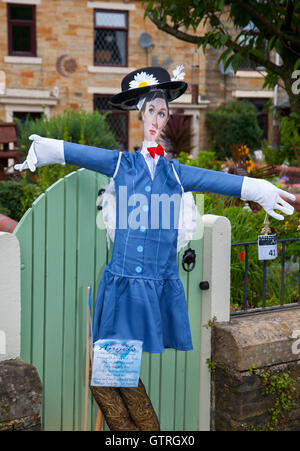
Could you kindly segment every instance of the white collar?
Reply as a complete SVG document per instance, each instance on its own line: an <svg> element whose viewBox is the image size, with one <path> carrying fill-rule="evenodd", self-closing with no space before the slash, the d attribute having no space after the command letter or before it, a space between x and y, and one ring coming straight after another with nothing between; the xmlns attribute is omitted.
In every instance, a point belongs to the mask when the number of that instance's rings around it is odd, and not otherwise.
<svg viewBox="0 0 300 451"><path fill-rule="evenodd" d="M153 161L153 159L150 154L148 150L146 149L149 147L156 147L159 145L154 141L143 141L142 145L141 154L145 157L143 158L147 158L150 157ZM155 160L157 160L159 159L159 155L155 154Z"/></svg>

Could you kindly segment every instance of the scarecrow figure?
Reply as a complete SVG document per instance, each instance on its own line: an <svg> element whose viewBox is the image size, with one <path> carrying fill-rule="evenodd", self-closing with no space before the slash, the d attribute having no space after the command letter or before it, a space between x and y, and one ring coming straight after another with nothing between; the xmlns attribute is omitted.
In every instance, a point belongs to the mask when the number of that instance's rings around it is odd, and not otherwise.
<svg viewBox="0 0 300 451"><path fill-rule="evenodd" d="M157 198L173 199L174 194L180 200L187 191L210 192L239 197L245 200L257 202L272 216L280 220L285 219L273 209L292 215L294 209L281 196L294 200L294 196L264 180L245 177L181 164L175 159L167 160L163 149L158 143L160 135L169 118L168 103L182 95L188 86L183 79L182 65L173 72L173 79L164 68L156 67L146 67L126 75L122 81L122 92L112 97L111 102L116 108L131 110L140 109L144 126L144 139L140 151L129 152L97 148L31 135L33 142L24 163L15 167L19 170L29 169L34 172L37 167L55 163L71 164L105 174L113 180L116 197L116 225L112 255L99 286L96 301L94 320L94 342L100 339L142 340L144 352L161 353L167 348L187 351L193 349L184 288L179 278L177 264L178 221L179 209L174 207L165 226L160 208L153 208ZM93 393L111 429L118 430L154 430L160 427L141 381L138 388L115 388L92 387ZM110 408L114 402L119 406L119 413ZM118 425L120 416L125 420L123 425ZM135 210L139 202L138 216Z"/></svg>

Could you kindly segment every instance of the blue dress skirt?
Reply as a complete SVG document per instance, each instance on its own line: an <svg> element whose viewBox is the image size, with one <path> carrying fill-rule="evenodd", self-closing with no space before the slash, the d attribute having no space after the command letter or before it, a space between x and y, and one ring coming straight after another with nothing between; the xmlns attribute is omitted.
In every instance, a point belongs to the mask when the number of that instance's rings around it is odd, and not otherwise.
<svg viewBox="0 0 300 451"><path fill-rule="evenodd" d="M185 293L178 273L177 260L177 231L178 211L174 202L170 202L167 214L168 222L164 216L167 204L160 203L159 199L168 198L175 194L176 199L180 199L181 189L172 169L172 164L164 157L159 157L153 181L143 155L139 151L134 153L124 152L115 179L117 210L115 240L111 258L105 270L98 289L94 317L93 340L104 339L139 340L143 341L143 351L154 353L162 353L166 347L184 351L193 349ZM215 192L240 197L243 177L179 164L178 160L173 160L182 185L185 191ZM111 177L115 171L119 155L118 151L95 148L64 142L65 162L97 171Z"/></svg>

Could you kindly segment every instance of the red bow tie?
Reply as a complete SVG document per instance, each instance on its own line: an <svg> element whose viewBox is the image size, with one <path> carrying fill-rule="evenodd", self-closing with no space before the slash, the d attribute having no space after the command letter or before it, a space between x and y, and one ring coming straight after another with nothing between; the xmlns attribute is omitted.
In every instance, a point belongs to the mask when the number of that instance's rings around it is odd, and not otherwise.
<svg viewBox="0 0 300 451"><path fill-rule="evenodd" d="M147 147L147 151L148 150L150 154L153 159L155 158L155 154L159 155L160 156L164 156L164 150L163 148L159 143L158 146L154 147Z"/></svg>

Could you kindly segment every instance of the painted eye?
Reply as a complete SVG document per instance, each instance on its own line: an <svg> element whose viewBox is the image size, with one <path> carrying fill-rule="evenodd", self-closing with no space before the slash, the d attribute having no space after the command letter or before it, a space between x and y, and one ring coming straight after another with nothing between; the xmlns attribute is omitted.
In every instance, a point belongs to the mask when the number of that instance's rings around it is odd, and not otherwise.
<svg viewBox="0 0 300 451"><path fill-rule="evenodd" d="M151 115L154 111L154 109L153 108L149 108L149 112Z"/></svg>
<svg viewBox="0 0 300 451"><path fill-rule="evenodd" d="M165 113L164 112L161 112L159 113L160 117L163 117L161 118L165 117Z"/></svg>

